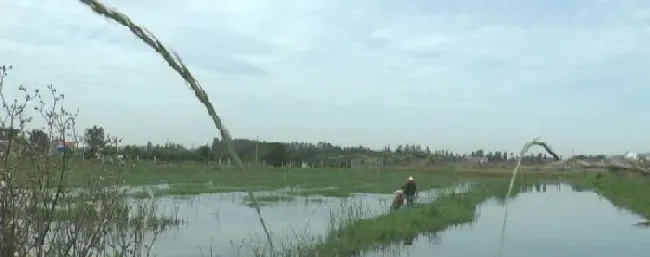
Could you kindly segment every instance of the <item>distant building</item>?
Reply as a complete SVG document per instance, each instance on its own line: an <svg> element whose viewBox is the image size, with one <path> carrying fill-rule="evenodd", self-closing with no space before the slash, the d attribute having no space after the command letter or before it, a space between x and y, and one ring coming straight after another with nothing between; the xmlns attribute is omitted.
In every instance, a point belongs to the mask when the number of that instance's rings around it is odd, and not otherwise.
<svg viewBox="0 0 650 257"><path fill-rule="evenodd" d="M0 128L0 141L5 142L3 141L8 141L17 136L20 135L20 130L18 129L4 128Z"/></svg>
<svg viewBox="0 0 650 257"><path fill-rule="evenodd" d="M638 155L635 153L630 151L628 152L624 155L624 157L625 159L636 160L638 159Z"/></svg>
<svg viewBox="0 0 650 257"><path fill-rule="evenodd" d="M0 152L4 153L8 147L10 141L20 135L20 131L19 129L5 128L0 128Z"/></svg>
<svg viewBox="0 0 650 257"><path fill-rule="evenodd" d="M69 141L65 142L61 140L53 140L51 143L54 148L56 152L61 152L65 149L77 149L79 146L79 142L73 141Z"/></svg>

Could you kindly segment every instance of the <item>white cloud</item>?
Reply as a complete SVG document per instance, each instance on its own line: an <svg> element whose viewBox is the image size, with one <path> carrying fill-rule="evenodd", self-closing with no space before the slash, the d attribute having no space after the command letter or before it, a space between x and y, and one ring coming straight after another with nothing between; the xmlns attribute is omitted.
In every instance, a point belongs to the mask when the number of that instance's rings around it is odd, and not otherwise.
<svg viewBox="0 0 650 257"><path fill-rule="evenodd" d="M264 0L242 1L138 1L114 0L108 2L154 33L179 53L196 74L235 136L283 140L335 141L340 143L378 145L412 142L464 150L476 147L516 149L523 140L542 135L563 150L577 149L592 152L633 150L643 151L646 127L637 121L649 116L642 97L649 92L643 86L650 75L639 67L648 66L650 31L647 27L649 4L630 1L566 1L562 2L464 1L449 2L425 1L276 1ZM194 144L209 142L215 131L201 106L194 99L182 80L167 67L165 63L125 28L94 14L86 7L76 1L52 2L25 0L5 3L0 18L0 62L16 66L8 82L32 85L54 84L67 93L68 104L82 109L79 125L86 126L97 123L133 142L162 141L168 138ZM618 133L633 124L639 131Z"/></svg>

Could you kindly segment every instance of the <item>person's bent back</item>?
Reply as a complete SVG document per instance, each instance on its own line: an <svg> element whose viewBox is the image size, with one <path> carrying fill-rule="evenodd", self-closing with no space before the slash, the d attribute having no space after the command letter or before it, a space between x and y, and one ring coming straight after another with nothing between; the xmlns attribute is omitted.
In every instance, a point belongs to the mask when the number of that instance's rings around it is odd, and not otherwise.
<svg viewBox="0 0 650 257"><path fill-rule="evenodd" d="M411 207L414 206L415 196L416 198L417 192L417 187L413 177L409 177L404 187L404 195L406 196L407 206Z"/></svg>
<svg viewBox="0 0 650 257"><path fill-rule="evenodd" d="M403 189L399 189L393 193L395 193L395 195L393 201L391 205L391 210L396 210L400 209L403 205L404 200L403 187L401 188Z"/></svg>

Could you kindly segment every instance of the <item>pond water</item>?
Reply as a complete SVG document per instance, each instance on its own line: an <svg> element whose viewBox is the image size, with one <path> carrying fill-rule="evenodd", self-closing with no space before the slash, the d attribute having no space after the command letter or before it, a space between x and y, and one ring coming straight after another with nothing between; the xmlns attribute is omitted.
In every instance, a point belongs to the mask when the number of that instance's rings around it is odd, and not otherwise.
<svg viewBox="0 0 650 257"><path fill-rule="evenodd" d="M173 257L210 256L210 250L213 256L251 256L249 245L263 245L265 237L255 210L245 204L246 193L217 193L178 197L171 196L158 198L159 209L168 210L174 206L178 211L178 218L184 219L184 224L179 229L166 231L158 236L152 251L152 256L165 257ZM293 201L272 203L268 206L262 206L261 211L268 227L273 232L276 247L292 243L325 234L328 228L331 210L349 209L362 210L361 216L365 217L378 215L387 211L389 202L393 199L391 194L354 194L350 197L342 198L311 196L307 197L298 197ZM438 191L421 192L421 201L432 201ZM274 192L263 192L256 195L281 193L287 190L281 190ZM468 187L464 186L453 189L455 191L462 191Z"/></svg>
<svg viewBox="0 0 650 257"><path fill-rule="evenodd" d="M634 225L644 220L633 213L615 207L608 201L594 192L586 191L563 184L540 184L521 194L507 203L509 211L502 257L540 257L545 256L600 257L623 256L627 257L648 256L650 252L650 229ZM363 256L411 256L415 257L446 256L461 257L498 256L502 221L505 207L493 199L480 207L480 215L475 223L456 227L435 235L422 236L414 240L411 245L389 247L382 251L369 252Z"/></svg>
<svg viewBox="0 0 650 257"><path fill-rule="evenodd" d="M650 251L650 228L633 226L644 220L628 211L617 208L598 194L563 184L544 183L534 186L509 201L509 213L505 236L503 257L569 256L574 257L624 256L628 257L647 256ZM159 198L159 207L163 209L178 208L178 217L186 221L179 229L166 231L159 235L155 244L152 256L164 257L189 256L251 256L249 245L264 245L264 235L254 209L247 206L244 193L220 193L178 197L172 196ZM292 201L275 203L262 207L262 214L273 235L276 248L280 248L284 244L295 244L299 240L306 240L325 233L329 226L330 211L349 208L362 209L362 216L374 216L386 212L392 194L354 194L346 198L320 197L299 197ZM440 233L424 235L414 239L410 245L388 246L385 250L366 253L362 256L412 256L416 257L443 256L457 257L496 256L499 250L501 226L505 208L502 202L490 200L479 207L480 216L474 223L456 227ZM423 194L423 201L434 200L436 190ZM466 187L459 187L453 191L461 191Z"/></svg>

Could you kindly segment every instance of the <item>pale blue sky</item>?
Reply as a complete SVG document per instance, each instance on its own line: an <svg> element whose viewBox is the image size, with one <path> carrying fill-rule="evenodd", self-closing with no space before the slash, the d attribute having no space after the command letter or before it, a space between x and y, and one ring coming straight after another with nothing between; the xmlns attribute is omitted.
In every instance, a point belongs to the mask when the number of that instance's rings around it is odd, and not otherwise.
<svg viewBox="0 0 650 257"><path fill-rule="evenodd" d="M650 103L642 101L649 96L650 62L650 1L559 1L524 1L326 0L186 0L109 0L109 4L130 15L133 20L149 29L181 55L200 81L234 136L284 141L328 141L340 144L379 147L387 144L414 143L461 151L477 148L517 150L524 141L539 135L561 152L615 153L650 150ZM216 132L204 110L182 80L152 51L130 34L128 30L92 13L87 7L73 0L22 1L3 1L0 10L0 63L15 65L15 69L7 81L12 87L20 83L33 87L50 83L66 93L66 106L81 108L78 123L81 129L97 123L131 143L177 141L190 145L199 145L210 141Z"/></svg>

